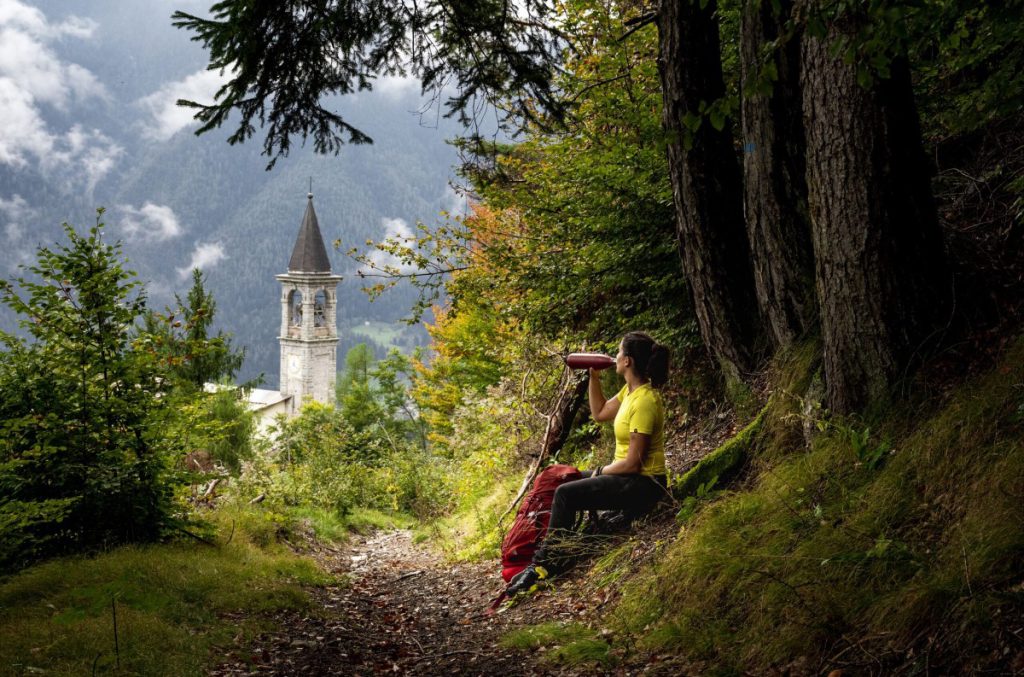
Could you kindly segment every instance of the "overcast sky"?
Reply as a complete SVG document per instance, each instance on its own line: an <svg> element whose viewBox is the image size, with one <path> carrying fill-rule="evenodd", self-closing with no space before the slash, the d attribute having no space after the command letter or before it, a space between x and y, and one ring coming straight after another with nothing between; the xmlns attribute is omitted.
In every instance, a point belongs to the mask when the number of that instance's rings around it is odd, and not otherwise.
<svg viewBox="0 0 1024 677"><path fill-rule="evenodd" d="M227 75L206 69L208 55L187 33L170 25L175 9L203 15L214 0L0 0L0 278L18 277L35 260L38 247L62 242L61 222L81 228L92 224L99 206L106 208L103 218L110 240L120 240L131 268L145 284L151 305L159 308L187 289L192 268L202 268L218 301L218 321L250 350L245 377L276 371L276 321L263 321L278 301L275 276L285 266L305 206L309 177L316 177L317 210L327 243L344 240L347 247L330 253L335 271L348 277L338 290L353 314L338 321L343 325L358 315L391 321L407 314L398 301L369 308L353 273L357 264L340 252L371 239L412 238L417 220L436 225L443 213L466 213L466 198L450 188L458 153L445 140L461 133L456 123L438 118L436 109L419 118L414 112L423 107L417 80L389 78L376 81L374 91L344 96L336 106L346 119L375 139L374 146L345 146L338 158L321 158L296 143L291 155L266 173L261 131L241 147L226 144L227 128L196 138L192 111L174 105L179 98L210 102ZM0 306L0 330L15 330L16 316ZM373 262L401 267L403 263L378 252Z"/></svg>
<svg viewBox="0 0 1024 677"><path fill-rule="evenodd" d="M10 272L33 255L24 235L32 218L53 220L53 214L40 212L39 195L60 195L65 204L78 200L89 209L98 204L108 205L108 220L119 227L118 235L129 243L155 245L182 236L196 225L183 223L173 207L140 196L136 204L111 203L111 195L117 195L118 173L173 139L196 128L192 110L174 105L180 97L208 103L227 78L222 72L206 70L207 56L188 32L171 27L170 14L179 9L203 15L210 0L91 0L82 4L53 0L0 0L0 240L6 239L8 257L0 256L0 264ZM413 79L386 78L376 83L375 92L348 96L348 108L361 99L375 105L417 108L419 84ZM181 262L176 270L189 270L189 266L211 267L224 258L216 242L197 240L189 262ZM381 220L382 233L404 232L405 222ZM451 194L451 209L458 210L459 199ZM41 182L46 190L32 190ZM65 213L59 218L82 217Z"/></svg>
<svg viewBox="0 0 1024 677"><path fill-rule="evenodd" d="M191 110L174 105L178 98L212 102L214 92L225 82L225 74L205 69L205 56L199 46L189 40L189 34L171 27L169 16L175 8L201 13L206 3L187 0L161 0L71 3L0 0L0 129L0 163L16 168L35 168L48 177L76 184L70 187L90 191L123 159L126 143L133 141L163 142L194 124ZM377 96L400 99L418 91L417 81L390 78L378 83ZM128 51L123 64L104 63L96 54ZM107 73L96 73L85 59L106 67ZM136 59L150 59L153 63L130 63ZM108 113L103 115L84 115L84 111ZM71 12L55 9L71 6Z"/></svg>

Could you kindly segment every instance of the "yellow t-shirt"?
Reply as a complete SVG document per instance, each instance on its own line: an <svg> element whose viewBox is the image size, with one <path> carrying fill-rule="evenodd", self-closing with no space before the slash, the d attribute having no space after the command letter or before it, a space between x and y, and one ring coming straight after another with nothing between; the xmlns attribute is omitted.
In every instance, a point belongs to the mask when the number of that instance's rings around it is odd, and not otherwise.
<svg viewBox="0 0 1024 677"><path fill-rule="evenodd" d="M630 394L627 384L615 395L621 404L614 420L614 430L616 442L615 461L622 460L627 456L631 431L651 435L651 443L643 462L642 475L661 475L666 474L664 448L664 405L659 391L647 383L638 387Z"/></svg>

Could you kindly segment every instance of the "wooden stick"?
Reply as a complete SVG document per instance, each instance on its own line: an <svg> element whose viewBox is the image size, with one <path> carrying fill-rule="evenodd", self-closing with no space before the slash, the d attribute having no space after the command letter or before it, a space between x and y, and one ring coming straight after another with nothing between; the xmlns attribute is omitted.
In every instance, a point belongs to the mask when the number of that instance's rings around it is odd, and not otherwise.
<svg viewBox="0 0 1024 677"><path fill-rule="evenodd" d="M115 647L116 663L118 670L120 667L119 644L117 623L116 606L115 598L112 595L111 600L111 604L113 620L113 630Z"/></svg>
<svg viewBox="0 0 1024 677"><path fill-rule="evenodd" d="M425 573L423 570L415 570L417 571L408 572L401 575L395 581L401 581L413 577L421 575Z"/></svg>
<svg viewBox="0 0 1024 677"><path fill-rule="evenodd" d="M221 481L221 478L214 478L209 484L203 495L203 499L209 498L214 491L217 486Z"/></svg>
<svg viewBox="0 0 1024 677"><path fill-rule="evenodd" d="M418 662L430 658L437 658L455 655L466 654L474 655L480 657L484 656L485 654L476 651L468 650L452 650L454 651L441 652L443 653L426 654L416 658L413 662Z"/></svg>
<svg viewBox="0 0 1024 677"><path fill-rule="evenodd" d="M524 496L546 458L557 454L565 442L571 429L572 421L581 404L587 388L588 380L587 372L580 375L570 374L557 400L553 412L549 414L540 452L527 474L514 500L498 520L499 524L515 509Z"/></svg>

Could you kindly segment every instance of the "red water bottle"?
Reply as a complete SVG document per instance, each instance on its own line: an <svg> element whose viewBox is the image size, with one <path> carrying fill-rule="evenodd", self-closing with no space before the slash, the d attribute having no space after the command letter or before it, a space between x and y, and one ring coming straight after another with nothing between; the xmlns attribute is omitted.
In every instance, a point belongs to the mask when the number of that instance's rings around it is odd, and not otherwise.
<svg viewBox="0 0 1024 677"><path fill-rule="evenodd" d="M602 370L611 367L615 365L615 358L599 353L572 353L567 356L565 361L570 368L577 369L593 369Z"/></svg>

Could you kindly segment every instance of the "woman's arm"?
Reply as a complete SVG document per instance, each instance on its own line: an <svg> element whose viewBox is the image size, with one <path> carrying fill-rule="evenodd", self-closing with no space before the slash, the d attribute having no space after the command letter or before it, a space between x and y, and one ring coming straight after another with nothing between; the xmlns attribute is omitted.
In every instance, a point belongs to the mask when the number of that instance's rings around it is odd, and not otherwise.
<svg viewBox="0 0 1024 677"><path fill-rule="evenodd" d="M641 472L644 460L650 448L651 442L651 435L631 431L629 444L626 457L602 468L600 474L635 474Z"/></svg>
<svg viewBox="0 0 1024 677"><path fill-rule="evenodd" d="M599 371L591 369L589 377L589 388L588 392L590 408L592 413L593 419L598 422L606 422L614 419L619 409L620 403L617 397L607 400L604 396L600 384Z"/></svg>

